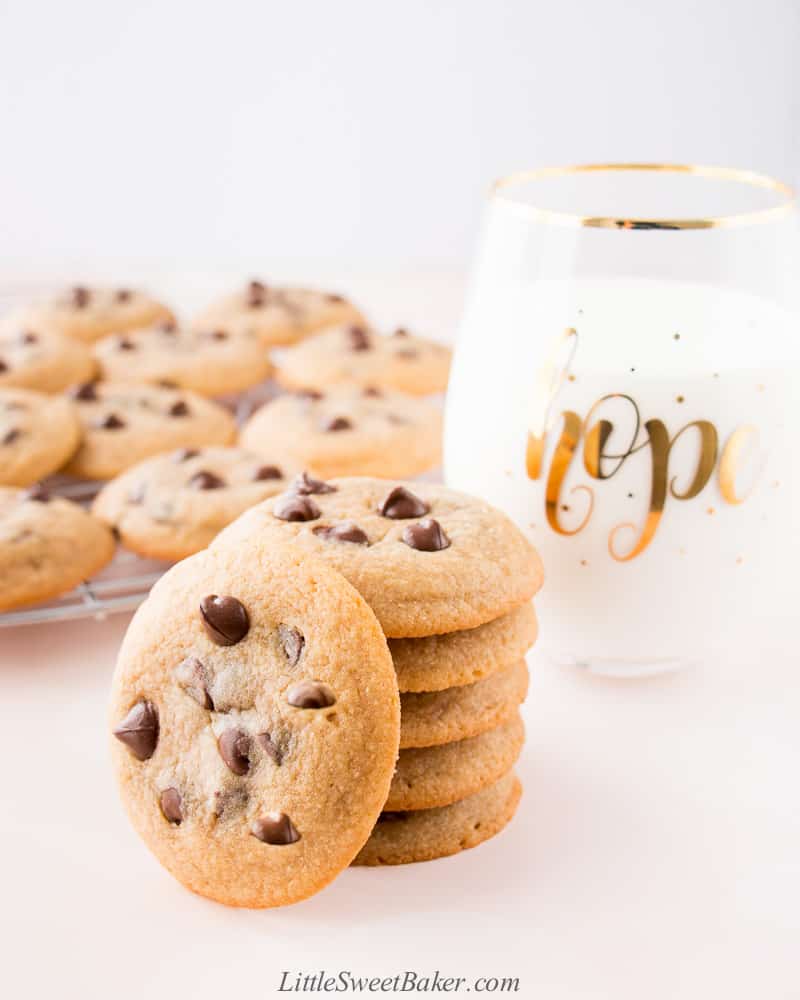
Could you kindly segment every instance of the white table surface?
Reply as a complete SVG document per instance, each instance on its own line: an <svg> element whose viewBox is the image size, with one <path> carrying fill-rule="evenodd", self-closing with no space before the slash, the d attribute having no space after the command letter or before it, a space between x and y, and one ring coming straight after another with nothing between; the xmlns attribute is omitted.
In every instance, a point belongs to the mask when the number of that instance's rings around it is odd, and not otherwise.
<svg viewBox="0 0 800 1000"><path fill-rule="evenodd" d="M502 835L473 851L425 865L346 871L323 893L294 907L263 912L230 910L191 895L161 869L127 825L109 771L105 709L111 670L129 616L0 632L0 899L1 994L9 998L94 997L114 1000L298 997L278 990L283 971L390 976L411 969L426 975L519 977L521 997L545 1000L676 1000L800 998L800 701L796 668L765 662L740 671L716 663L687 673L636 681L606 680L532 661L532 688L524 713L529 737L518 769L526 790L516 819ZM396 314L403 287L384 282L378 291ZM454 317L452 292L437 314L442 327ZM424 303L417 299L406 315L423 315Z"/></svg>

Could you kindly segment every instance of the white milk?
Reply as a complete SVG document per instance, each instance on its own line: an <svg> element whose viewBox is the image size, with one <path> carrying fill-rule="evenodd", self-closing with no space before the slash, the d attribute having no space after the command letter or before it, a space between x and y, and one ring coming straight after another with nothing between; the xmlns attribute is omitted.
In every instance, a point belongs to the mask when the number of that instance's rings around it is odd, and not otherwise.
<svg viewBox="0 0 800 1000"><path fill-rule="evenodd" d="M797 637L800 536L797 513L800 332L774 303L728 289L677 282L614 280L513 282L479 288L466 313L449 390L445 442L445 473L448 484L483 497L510 513L543 554L546 586L538 601L543 645L553 659L611 673L642 673L684 666L710 656L753 658L767 652L800 660ZM597 437L588 446L589 471L584 463L587 435L600 419L614 425L598 454ZM568 467L569 446L556 450L564 429L579 439ZM545 503L549 478L552 503L549 520ZM535 441L547 427L538 461Z"/></svg>

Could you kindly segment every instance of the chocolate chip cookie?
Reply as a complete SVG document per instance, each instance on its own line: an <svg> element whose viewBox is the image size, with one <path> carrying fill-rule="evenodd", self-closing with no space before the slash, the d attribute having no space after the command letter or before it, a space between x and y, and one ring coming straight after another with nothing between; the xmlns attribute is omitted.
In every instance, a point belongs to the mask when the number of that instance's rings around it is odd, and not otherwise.
<svg viewBox="0 0 800 1000"><path fill-rule="evenodd" d="M526 603L513 611L478 628L413 639L394 638L389 643L401 692L435 692L463 685L470 685L520 660L535 643L538 633L538 624L533 605Z"/></svg>
<svg viewBox="0 0 800 1000"><path fill-rule="evenodd" d="M257 411L243 427L240 440L244 446L299 468L308 468L321 477L343 475L369 475L391 477L412 477L437 466L441 460L442 416L440 408L420 400L391 391L353 386L338 386L325 391L280 396Z"/></svg>
<svg viewBox="0 0 800 1000"><path fill-rule="evenodd" d="M14 486L26 486L48 475L63 466L79 445L81 431L76 409L67 398L51 396L25 389L0 388L0 484Z"/></svg>
<svg viewBox="0 0 800 1000"><path fill-rule="evenodd" d="M213 544L222 546L236 540L255 536L276 542L289 537L302 552L323 557L354 584L374 610L388 637L435 635L478 626L506 614L530 600L543 581L540 558L518 528L503 513L480 500L442 486L425 483L400 483L370 478L345 478L327 482L308 477L295 482L289 491L254 507L226 528Z"/></svg>
<svg viewBox="0 0 800 1000"><path fill-rule="evenodd" d="M204 549L220 530L251 506L286 489L289 481L288 474L297 470L271 463L246 450L232 447L209 447L195 449L183 448L147 459L129 469L106 485L96 497L93 508L95 515L116 529L120 539L126 547L146 557L176 561Z"/></svg>
<svg viewBox="0 0 800 1000"><path fill-rule="evenodd" d="M335 324L351 322L364 322L358 310L341 295L294 287L278 286L253 279L242 289L215 302L196 317L193 326L206 330L221 327L225 329L251 331L267 346L292 344L314 332Z"/></svg>
<svg viewBox="0 0 800 1000"><path fill-rule="evenodd" d="M118 333L163 321L174 320L174 316L168 307L143 292L127 288L90 287L81 285L64 290L49 300L31 304L13 311L8 321L23 329L42 329L53 330L82 341L90 342L112 333Z"/></svg>
<svg viewBox="0 0 800 1000"><path fill-rule="evenodd" d="M522 660L472 684L436 692L407 693L401 696L402 723L400 745L402 749L435 746L470 738L497 726L513 717L527 694L529 677L526 662Z"/></svg>
<svg viewBox="0 0 800 1000"><path fill-rule="evenodd" d="M267 379L271 369L266 350L251 330L230 331L223 328L181 329L174 322L166 321L154 326L104 338L95 345L94 351L102 378L106 380L172 384L208 396L217 396L242 391Z"/></svg>
<svg viewBox="0 0 800 1000"><path fill-rule="evenodd" d="M455 854L478 845L499 833L512 820L522 793L522 785L512 771L497 782L466 798L447 806L426 810L382 813L369 839L352 864L370 866L393 865L427 861Z"/></svg>
<svg viewBox="0 0 800 1000"><path fill-rule="evenodd" d="M113 556L114 540L108 528L76 504L63 498L51 497L43 487L36 485L25 491L0 486L0 612L26 604L35 603L68 591L103 567Z"/></svg>
<svg viewBox="0 0 800 1000"><path fill-rule="evenodd" d="M520 753L524 742L524 725L517 711L510 719L496 727L471 738L436 746L401 750L384 809L401 811L432 808L446 805L464 798L497 781L512 768Z"/></svg>
<svg viewBox="0 0 800 1000"><path fill-rule="evenodd" d="M180 882L199 894L234 906L267 907L292 903L320 890L351 862L368 837L387 795L398 749L399 703L392 662L377 620L355 590L331 568L271 539L252 538L241 545L207 550L179 563L161 578L134 617L122 646L114 677L110 713L114 769L129 818L151 851Z"/></svg>
<svg viewBox="0 0 800 1000"><path fill-rule="evenodd" d="M32 329L4 319L0 324L0 388L25 388L47 393L57 393L75 383L90 380L94 374L95 364L90 352L86 346L57 332L40 328Z"/></svg>
<svg viewBox="0 0 800 1000"><path fill-rule="evenodd" d="M391 336L379 335L362 324L350 324L322 332L281 353L277 360L277 379L288 388L324 389L338 383L355 383L362 386L396 390L411 395L422 395L444 392L448 379L452 352L444 345L409 334L405 329L399 329Z"/></svg>
<svg viewBox="0 0 800 1000"><path fill-rule="evenodd" d="M142 384L94 382L77 386L70 392L77 407L83 431L82 443L65 470L70 475L90 479L110 479L139 461L158 453L182 447L197 448L209 445L225 445L235 440L236 428L232 415L220 405L188 391Z"/></svg>

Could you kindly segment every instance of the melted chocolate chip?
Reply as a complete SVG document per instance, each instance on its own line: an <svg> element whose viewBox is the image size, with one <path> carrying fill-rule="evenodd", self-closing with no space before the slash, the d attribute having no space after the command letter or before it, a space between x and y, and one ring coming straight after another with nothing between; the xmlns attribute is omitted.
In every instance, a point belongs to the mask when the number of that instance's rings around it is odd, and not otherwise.
<svg viewBox="0 0 800 1000"><path fill-rule="evenodd" d="M166 320L161 323L158 327L159 331L166 334L172 334L176 332L177 326L175 322L171 320Z"/></svg>
<svg viewBox="0 0 800 1000"><path fill-rule="evenodd" d="M87 287L77 286L71 289L71 300L72 304L75 308L82 309L87 307L91 298L91 292Z"/></svg>
<svg viewBox="0 0 800 1000"><path fill-rule="evenodd" d="M320 516L321 512L315 503L307 497L289 493L278 498L273 508L272 515L279 519L290 522L302 522L314 520Z"/></svg>
<svg viewBox="0 0 800 1000"><path fill-rule="evenodd" d="M190 411L186 401L180 400L172 404L167 411L168 416L173 417L182 417L190 415Z"/></svg>
<svg viewBox="0 0 800 1000"><path fill-rule="evenodd" d="M239 600L231 596L210 595L203 598L200 605L202 623L208 636L218 645L225 646L235 645L247 635L250 625L248 612Z"/></svg>
<svg viewBox="0 0 800 1000"><path fill-rule="evenodd" d="M279 846L293 844L301 839L301 835L294 826L289 816L281 812L272 812L258 819L252 824L251 833L259 840L267 844Z"/></svg>
<svg viewBox="0 0 800 1000"><path fill-rule="evenodd" d="M180 794L176 788L171 787L164 790L160 795L159 802L161 810L165 818L171 823L179 826L183 819L182 800Z"/></svg>
<svg viewBox="0 0 800 1000"><path fill-rule="evenodd" d="M304 389L302 390L298 390L295 394L298 398L305 399L312 401L321 401L324 397L324 393L314 389Z"/></svg>
<svg viewBox="0 0 800 1000"><path fill-rule="evenodd" d="M409 335L408 331L405 328L399 327L393 332L393 336L399 338L407 338Z"/></svg>
<svg viewBox="0 0 800 1000"><path fill-rule="evenodd" d="M409 360L414 359L418 357L418 351L412 348L399 350L395 352L395 357L400 358L405 360Z"/></svg>
<svg viewBox="0 0 800 1000"><path fill-rule="evenodd" d="M118 340L116 344L117 349L123 351L133 351L137 349L137 346L134 342L127 338L123 337Z"/></svg>
<svg viewBox="0 0 800 1000"><path fill-rule="evenodd" d="M362 529L352 522L344 522L340 524L329 526L319 526L312 529L314 534L326 540L332 540L365 545L369 545L369 540L366 534Z"/></svg>
<svg viewBox="0 0 800 1000"><path fill-rule="evenodd" d="M279 641L288 660L289 666L293 666L297 665L305 645L305 639L302 633L296 628L292 626L281 624L277 630Z"/></svg>
<svg viewBox="0 0 800 1000"><path fill-rule="evenodd" d="M8 372L9 368L9 367L7 363L1 359L0 360L0 373Z"/></svg>
<svg viewBox="0 0 800 1000"><path fill-rule="evenodd" d="M330 418L322 424L321 429L325 432L334 432L347 430L351 430L353 427L352 421L345 417L340 416L338 417Z"/></svg>
<svg viewBox="0 0 800 1000"><path fill-rule="evenodd" d="M267 298L268 292L267 286L259 281L254 280L249 283L247 291L247 305L252 308L257 308L263 306Z"/></svg>
<svg viewBox="0 0 800 1000"><path fill-rule="evenodd" d="M346 301L344 297L338 294L330 293L326 295L326 299L329 303L338 304L342 304Z"/></svg>
<svg viewBox="0 0 800 1000"><path fill-rule="evenodd" d="M31 331L23 331L20 336L20 343L28 345L38 343L39 339L38 335Z"/></svg>
<svg viewBox="0 0 800 1000"><path fill-rule="evenodd" d="M415 524L407 526L402 535L402 541L411 548L421 551L431 552L446 549L451 543L438 521L431 518L427 518Z"/></svg>
<svg viewBox="0 0 800 1000"><path fill-rule="evenodd" d="M126 427L126 423L123 418L112 412L94 424L95 429L108 430L118 430Z"/></svg>
<svg viewBox="0 0 800 1000"><path fill-rule="evenodd" d="M98 399L97 395L96 384L93 382L87 382L75 386L70 389L69 394L74 400L81 401L94 401Z"/></svg>
<svg viewBox="0 0 800 1000"><path fill-rule="evenodd" d="M306 470L295 478L290 487L290 491L298 495L305 496L315 494L325 494L336 492L338 488L335 486L310 476Z"/></svg>
<svg viewBox="0 0 800 1000"><path fill-rule="evenodd" d="M266 481L278 479L282 479L283 475L282 470L278 467L274 465L264 465L256 469L253 476L253 481Z"/></svg>
<svg viewBox="0 0 800 1000"><path fill-rule="evenodd" d="M334 693L327 685L316 681L302 681L290 687L287 693L287 701L291 706L306 709L319 709L329 707L337 702Z"/></svg>
<svg viewBox="0 0 800 1000"><path fill-rule="evenodd" d="M220 755L227 766L235 775L242 776L247 774L250 768L250 753L251 747L249 735L242 730L232 728L224 731L220 736L217 744Z"/></svg>
<svg viewBox="0 0 800 1000"><path fill-rule="evenodd" d="M357 352L369 350L371 346L370 338L367 332L363 327L357 326L353 326L348 329L347 334L350 349Z"/></svg>
<svg viewBox="0 0 800 1000"><path fill-rule="evenodd" d="M188 480L187 487L199 490L212 490L226 487L226 483L224 480L212 473L201 469Z"/></svg>
<svg viewBox="0 0 800 1000"><path fill-rule="evenodd" d="M257 735L256 739L259 745L263 750L277 766L282 765L283 755L280 749L273 739L269 732L265 732Z"/></svg>
<svg viewBox="0 0 800 1000"><path fill-rule="evenodd" d="M378 507L378 513L385 517L392 519L406 519L424 516L430 509L429 505L401 485L392 489Z"/></svg>
<svg viewBox="0 0 800 1000"><path fill-rule="evenodd" d="M208 336L211 339L218 341L223 341L228 339L229 335L226 330L219 329L210 332Z"/></svg>
<svg viewBox="0 0 800 1000"><path fill-rule="evenodd" d="M159 379L156 384L163 388L171 389L175 389L179 388L179 384L176 381L168 379Z"/></svg>
<svg viewBox="0 0 800 1000"><path fill-rule="evenodd" d="M125 288L117 290L115 297L116 301L120 303L125 303L129 301L132 297L132 292L128 289Z"/></svg>
<svg viewBox="0 0 800 1000"><path fill-rule="evenodd" d="M149 759L154 753L158 742L159 732L158 714L154 705L149 701L141 700L134 705L122 721L113 731L113 735L124 744L137 759L141 761Z"/></svg>
<svg viewBox="0 0 800 1000"><path fill-rule="evenodd" d="M176 450L173 454L173 460L177 463L182 463L201 454L198 449L184 448Z"/></svg>
<svg viewBox="0 0 800 1000"><path fill-rule="evenodd" d="M37 483L30 487L22 493L21 498L23 500L45 503L51 499L51 494L42 485Z"/></svg>
<svg viewBox="0 0 800 1000"><path fill-rule="evenodd" d="M374 386L369 386L364 388L362 395L368 398L382 398L383 394L381 390Z"/></svg>
<svg viewBox="0 0 800 1000"><path fill-rule="evenodd" d="M187 695L203 708L207 710L214 710L214 704L208 690L209 679L205 665L197 657L189 656L182 661L175 670L176 679Z"/></svg>
<svg viewBox="0 0 800 1000"><path fill-rule="evenodd" d="M19 439L22 433L20 429L11 427L0 440L0 445L9 445Z"/></svg>

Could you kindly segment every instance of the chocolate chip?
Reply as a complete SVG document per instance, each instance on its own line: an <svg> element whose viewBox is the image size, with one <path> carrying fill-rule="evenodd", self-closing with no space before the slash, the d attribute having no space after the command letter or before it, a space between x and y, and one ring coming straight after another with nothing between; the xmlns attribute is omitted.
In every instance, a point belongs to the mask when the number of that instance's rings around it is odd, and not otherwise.
<svg viewBox="0 0 800 1000"><path fill-rule="evenodd" d="M250 768L250 738L243 730L232 728L224 731L220 736L217 743L219 752L227 767L235 774L239 776L247 774Z"/></svg>
<svg viewBox="0 0 800 1000"><path fill-rule="evenodd" d="M23 492L21 498L23 500L45 503L51 499L51 494L39 483L33 485Z"/></svg>
<svg viewBox="0 0 800 1000"><path fill-rule="evenodd" d="M1 359L0 360L0 373L8 372L9 368L9 367L7 363Z"/></svg>
<svg viewBox="0 0 800 1000"><path fill-rule="evenodd" d="M117 349L124 351L133 351L137 349L137 345L129 339L123 337L118 340L116 344Z"/></svg>
<svg viewBox="0 0 800 1000"><path fill-rule="evenodd" d="M176 788L171 787L164 790L160 795L159 802L161 810L165 818L171 823L179 826L183 819L182 802L181 796Z"/></svg>
<svg viewBox="0 0 800 1000"><path fill-rule="evenodd" d="M283 478L283 474L281 469L274 465L264 465L256 469L253 476L253 481L268 481Z"/></svg>
<svg viewBox="0 0 800 1000"><path fill-rule="evenodd" d="M203 598L200 605L202 623L208 635L217 645L228 646L237 644L247 635L250 625L248 612L239 600L231 596L210 595Z"/></svg>
<svg viewBox="0 0 800 1000"><path fill-rule="evenodd" d="M10 428L0 440L0 445L9 445L21 437L21 431L17 428Z"/></svg>
<svg viewBox="0 0 800 1000"><path fill-rule="evenodd" d="M118 289L115 296L116 301L120 303L125 303L129 301L132 297L132 293L129 289Z"/></svg>
<svg viewBox="0 0 800 1000"><path fill-rule="evenodd" d="M126 428L126 422L116 414L112 412L94 424L95 429L110 430L116 430Z"/></svg>
<svg viewBox="0 0 800 1000"><path fill-rule="evenodd" d="M306 470L295 478L290 487L290 492L303 496L315 494L325 494L336 492L338 488L335 486L310 476Z"/></svg>
<svg viewBox="0 0 800 1000"><path fill-rule="evenodd" d="M340 524L329 526L319 526L312 529L314 534L320 538L365 545L369 545L369 541L368 537L364 531L352 522L344 522Z"/></svg>
<svg viewBox="0 0 800 1000"><path fill-rule="evenodd" d="M326 295L326 299L329 303L338 304L342 304L346 301L344 297L338 294L330 293Z"/></svg>
<svg viewBox="0 0 800 1000"><path fill-rule="evenodd" d="M171 389L175 389L179 388L179 384L176 381L168 379L160 379L155 383L163 388Z"/></svg>
<svg viewBox="0 0 800 1000"><path fill-rule="evenodd" d="M408 332L405 328L399 327L393 332L393 337L404 338L409 336Z"/></svg>
<svg viewBox="0 0 800 1000"><path fill-rule="evenodd" d="M320 516L321 512L313 501L304 496L288 493L278 498L273 508L272 515L287 522L302 522L314 520Z"/></svg>
<svg viewBox="0 0 800 1000"><path fill-rule="evenodd" d="M363 327L357 326L353 326L348 329L347 333L350 349L357 352L369 350L371 346L370 340L367 332Z"/></svg>
<svg viewBox="0 0 800 1000"><path fill-rule="evenodd" d="M208 673L204 664L197 657L189 656L182 661L175 670L175 677L179 684L188 695L203 708L207 710L214 710L214 704L208 690Z"/></svg>
<svg viewBox="0 0 800 1000"><path fill-rule="evenodd" d="M266 285L258 281L254 280L249 283L247 291L247 305L252 308L257 308L263 306L266 300L268 293L268 289Z"/></svg>
<svg viewBox="0 0 800 1000"><path fill-rule="evenodd" d="M281 766L283 754L268 732L265 732L257 735L256 739L258 743L264 751L277 766Z"/></svg>
<svg viewBox="0 0 800 1000"><path fill-rule="evenodd" d="M348 418L339 416L340 417L331 418L324 422L320 428L325 432L334 432L353 429L353 424Z"/></svg>
<svg viewBox="0 0 800 1000"><path fill-rule="evenodd" d="M429 512L430 508L428 504L401 485L392 489L378 507L378 513L385 517L392 519L405 519L423 516Z"/></svg>
<svg viewBox="0 0 800 1000"><path fill-rule="evenodd" d="M161 323L158 327L159 331L166 334L172 334L176 332L177 326L175 322L171 320L166 320Z"/></svg>
<svg viewBox="0 0 800 1000"><path fill-rule="evenodd" d="M379 388L373 386L369 386L364 389L362 395L369 398L382 398L383 394Z"/></svg>
<svg viewBox="0 0 800 1000"><path fill-rule="evenodd" d="M277 628L278 637L288 661L289 665L293 667L298 663L305 644L305 639L302 633L296 628L292 626L281 624Z"/></svg>
<svg viewBox="0 0 800 1000"><path fill-rule="evenodd" d="M69 394L74 400L81 401L94 401L98 399L97 395L96 384L93 382L87 382L75 386L70 389Z"/></svg>
<svg viewBox="0 0 800 1000"><path fill-rule="evenodd" d="M324 397L324 393L314 389L305 389L301 390L298 390L295 394L298 398L307 399L311 401L321 401Z"/></svg>
<svg viewBox="0 0 800 1000"><path fill-rule="evenodd" d="M201 469L188 480L187 487L203 491L223 488L227 485L224 480L212 473Z"/></svg>
<svg viewBox="0 0 800 1000"><path fill-rule="evenodd" d="M113 539L117 542L121 542L121 533L119 527L115 524L110 525L110 529Z"/></svg>
<svg viewBox="0 0 800 1000"><path fill-rule="evenodd" d="M198 449L182 448L177 450L173 454L173 460L177 463L182 463L201 454Z"/></svg>
<svg viewBox="0 0 800 1000"><path fill-rule="evenodd" d="M403 349L395 352L395 357L400 358L405 360L409 360L414 359L418 357L418 351L411 349Z"/></svg>
<svg viewBox="0 0 800 1000"><path fill-rule="evenodd" d="M82 309L88 306L91 298L91 291L85 287L77 286L71 290L71 300L72 304L75 308Z"/></svg>
<svg viewBox="0 0 800 1000"><path fill-rule="evenodd" d="M208 336L211 339L219 341L223 341L228 339L229 335L225 330L219 329L210 332Z"/></svg>
<svg viewBox="0 0 800 1000"><path fill-rule="evenodd" d="M407 526L402 535L402 541L411 548L421 551L439 551L447 548L451 543L437 520L431 518L427 518L415 524Z"/></svg>
<svg viewBox="0 0 800 1000"><path fill-rule="evenodd" d="M134 705L123 720L113 731L113 735L128 747L130 751L138 760L143 761L149 759L155 751L159 736L159 725L157 709L150 701L142 700Z"/></svg>
<svg viewBox="0 0 800 1000"><path fill-rule="evenodd" d="M38 343L39 339L38 335L31 331L23 331L20 336L20 342L23 344L33 344Z"/></svg>
<svg viewBox="0 0 800 1000"><path fill-rule="evenodd" d="M271 812L258 819L252 824L251 832L258 840L271 845L290 845L300 840L301 836L288 816L281 812Z"/></svg>
<svg viewBox="0 0 800 1000"><path fill-rule="evenodd" d="M319 709L329 707L335 703L336 699L332 690L326 685L316 681L303 681L290 687L287 693L287 702L294 707L309 709Z"/></svg>
<svg viewBox="0 0 800 1000"><path fill-rule="evenodd" d="M186 401L180 400L172 404L167 411L168 416L173 417L182 417L190 415L190 411Z"/></svg>

